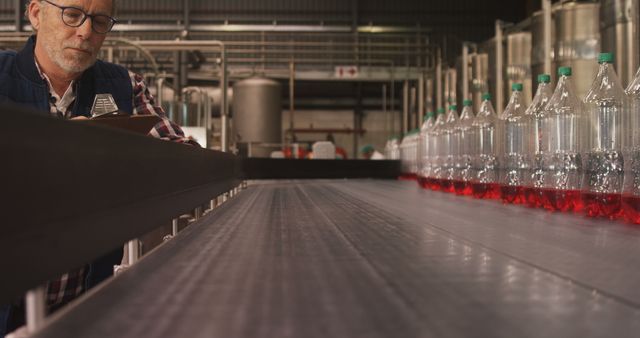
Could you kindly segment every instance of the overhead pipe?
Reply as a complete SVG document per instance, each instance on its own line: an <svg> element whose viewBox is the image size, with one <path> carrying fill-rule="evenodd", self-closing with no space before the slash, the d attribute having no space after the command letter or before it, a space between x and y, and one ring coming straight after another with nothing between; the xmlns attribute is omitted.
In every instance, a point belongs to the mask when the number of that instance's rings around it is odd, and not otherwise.
<svg viewBox="0 0 640 338"><path fill-rule="evenodd" d="M219 64L221 69L220 74L221 100L220 104L221 120L221 148L223 152L229 152L229 122L228 89L228 85L227 57L225 44L221 41L215 40L202 41L184 40L175 41L173 40L156 40L158 41L144 40L136 43L150 51L188 51L196 49L207 52L220 52Z"/></svg>

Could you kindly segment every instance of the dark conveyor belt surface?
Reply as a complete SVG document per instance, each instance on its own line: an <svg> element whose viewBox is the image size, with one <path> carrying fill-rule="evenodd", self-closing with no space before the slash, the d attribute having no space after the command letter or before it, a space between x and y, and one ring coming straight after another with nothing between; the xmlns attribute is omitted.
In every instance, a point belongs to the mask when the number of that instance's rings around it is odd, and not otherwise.
<svg viewBox="0 0 640 338"><path fill-rule="evenodd" d="M237 197L211 213L119 277L60 316L36 337L464 337L637 337L640 327L640 230L617 223L556 214L425 191L410 182L359 180L271 182L255 183Z"/></svg>

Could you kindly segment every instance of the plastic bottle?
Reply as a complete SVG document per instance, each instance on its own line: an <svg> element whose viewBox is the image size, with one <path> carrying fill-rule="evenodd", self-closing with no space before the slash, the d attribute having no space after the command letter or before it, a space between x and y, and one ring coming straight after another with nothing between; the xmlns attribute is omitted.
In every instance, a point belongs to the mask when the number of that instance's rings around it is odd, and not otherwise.
<svg viewBox="0 0 640 338"><path fill-rule="evenodd" d="M473 104L471 100L463 100L463 108L459 120L455 128L454 137L457 148L454 171L453 184L456 195L472 195L472 190L471 183L472 179L471 174L471 166L475 139L474 134L473 123L475 116L473 112Z"/></svg>
<svg viewBox="0 0 640 338"><path fill-rule="evenodd" d="M538 88L531 104L524 113L528 120L529 130L528 145L530 166L530 175L525 179L524 193L525 201L528 206L533 208L542 207L542 190L544 183L544 171L542 165L542 149L544 149L543 140L543 123L544 112L547 105L553 94L553 89L550 83L551 77L547 74L540 74L538 77Z"/></svg>
<svg viewBox="0 0 640 338"><path fill-rule="evenodd" d="M421 127L419 137L419 167L418 182L422 188L428 188L428 178L430 174L431 167L431 163L429 145L429 132L433 127L435 123L435 112L428 112Z"/></svg>
<svg viewBox="0 0 640 338"><path fill-rule="evenodd" d="M580 187L583 171L581 151L584 143L584 124L585 118L582 103L577 96L571 79L572 71L570 67L559 67L558 72L559 77L557 86L543 114L542 151L542 162L544 182L542 192L542 203L544 208L551 211L579 211L582 207L580 192Z"/></svg>
<svg viewBox="0 0 640 338"><path fill-rule="evenodd" d="M598 73L584 101L588 116L589 144L585 158L585 173L582 190L585 213L591 217L607 217L612 219L620 216L621 206L621 194L623 185L624 167L622 133L623 121L627 108L627 99L613 66L613 53L600 53L598 60L600 65Z"/></svg>
<svg viewBox="0 0 640 338"><path fill-rule="evenodd" d="M498 178L497 135L497 118L491 102L491 95L487 93L482 96L482 103L473 124L474 133L476 138L475 142L476 148L473 164L472 173L473 177L472 186L472 193L475 198L496 199L500 199L500 188Z"/></svg>
<svg viewBox="0 0 640 338"><path fill-rule="evenodd" d="M625 168L622 201L622 207L625 219L631 223L640 224L640 69L638 69L634 79L625 90L629 100L629 108L627 116L625 120L625 126L623 130L624 143Z"/></svg>
<svg viewBox="0 0 640 338"><path fill-rule="evenodd" d="M432 165L430 177L428 181L432 190L441 191L441 183L444 160L445 160L442 138L444 132L445 122L445 111L442 107L437 110L437 117L431 132L429 149L433 151L432 161Z"/></svg>
<svg viewBox="0 0 640 338"><path fill-rule="evenodd" d="M455 164L458 148L457 141L454 137L454 134L458 120L457 107L456 105L450 105L446 116L443 137L443 147L445 155L445 159L443 169L443 174L441 183L442 187L442 191L451 193L455 192L453 184L454 176Z"/></svg>
<svg viewBox="0 0 640 338"><path fill-rule="evenodd" d="M503 145L504 153L501 161L503 170L501 177L501 198L504 203L510 203L521 204L525 202L523 189L525 178L529 173L528 146L527 139L530 133L528 129L527 120L525 114L524 97L522 91L524 86L520 83L514 83L512 86L512 94L506 107L500 118L504 123Z"/></svg>
<svg viewBox="0 0 640 338"><path fill-rule="evenodd" d="M389 159L394 160L400 160L400 149L399 138L395 135L390 141L389 149L389 153L390 153Z"/></svg>
<svg viewBox="0 0 640 338"><path fill-rule="evenodd" d="M401 179L408 180L416 180L417 178L418 167L417 163L418 155L417 156L418 148L418 136L419 130L412 130L406 134L402 141L400 145L400 152L402 168Z"/></svg>

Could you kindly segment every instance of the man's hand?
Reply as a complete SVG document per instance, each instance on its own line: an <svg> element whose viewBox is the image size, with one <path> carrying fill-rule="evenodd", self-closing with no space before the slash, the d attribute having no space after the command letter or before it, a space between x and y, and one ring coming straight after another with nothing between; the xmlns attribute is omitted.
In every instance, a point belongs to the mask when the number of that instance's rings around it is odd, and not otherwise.
<svg viewBox="0 0 640 338"><path fill-rule="evenodd" d="M78 117L74 117L69 120L88 120L88 118L84 116L76 116Z"/></svg>

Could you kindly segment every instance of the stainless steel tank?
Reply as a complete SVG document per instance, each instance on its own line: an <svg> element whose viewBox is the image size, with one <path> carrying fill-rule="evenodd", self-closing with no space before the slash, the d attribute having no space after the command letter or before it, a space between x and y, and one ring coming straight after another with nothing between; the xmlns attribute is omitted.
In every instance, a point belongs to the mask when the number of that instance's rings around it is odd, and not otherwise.
<svg viewBox="0 0 640 338"><path fill-rule="evenodd" d="M523 92L525 101L525 105L529 106L532 96L531 53L532 41L530 32L517 32L506 35L506 62L505 67L506 73L505 86L505 98L510 97L512 84L519 83L523 83Z"/></svg>
<svg viewBox="0 0 640 338"><path fill-rule="evenodd" d="M282 89L280 83L264 78L250 78L235 83L233 87L233 99L232 103L234 108L233 123L235 131L236 142L241 152L254 157L269 157L272 151L280 149L280 147L272 146L263 146L259 144L278 144L282 142Z"/></svg>
<svg viewBox="0 0 640 338"><path fill-rule="evenodd" d="M532 93L535 93L537 89L537 76L545 73L544 66L545 62L544 39L544 11L539 11L534 13L531 19L531 37L532 41L531 56ZM554 69L553 61L554 57L554 51L552 47L548 57L552 60L551 64L552 68L551 71L552 85L555 85L556 73L556 69ZM554 16L552 11L551 38L551 46L554 46L555 42L555 25L553 24Z"/></svg>
<svg viewBox="0 0 640 338"><path fill-rule="evenodd" d="M564 66L569 66L573 68L573 79L577 94L580 98L584 98L590 87L597 73L598 68L597 57L600 50L600 3L586 3L568 2L558 6L555 11L555 24L554 69Z"/></svg>
<svg viewBox="0 0 640 338"><path fill-rule="evenodd" d="M615 53L615 68L625 88L633 77L639 65L639 28L638 28L640 12L639 0L602 0L602 4L600 9L601 23L602 51Z"/></svg>

